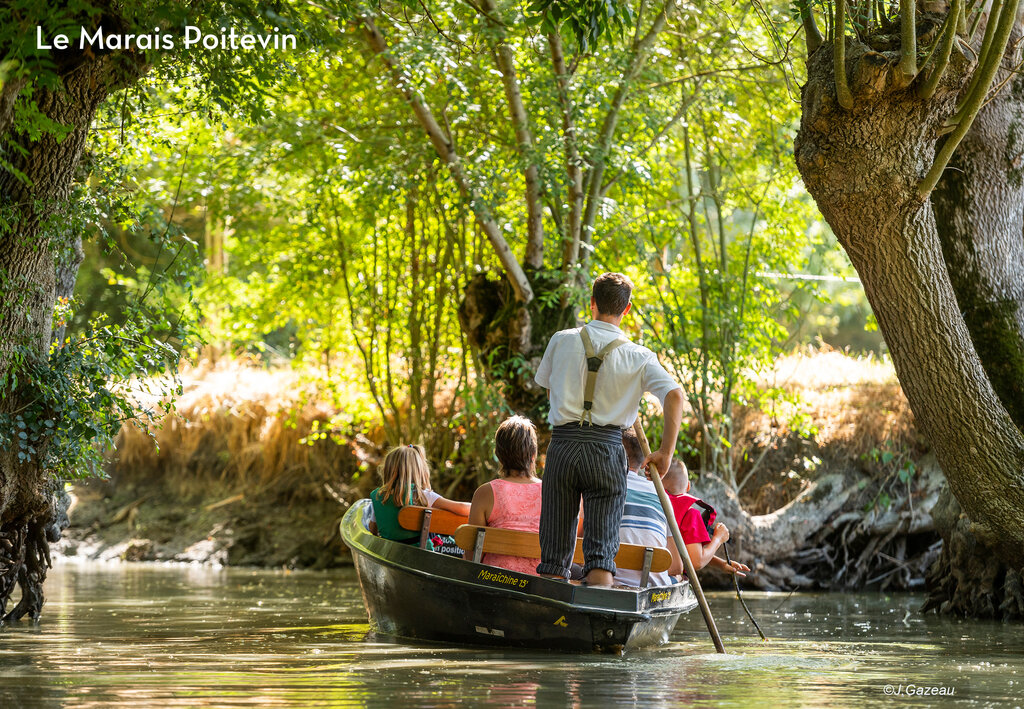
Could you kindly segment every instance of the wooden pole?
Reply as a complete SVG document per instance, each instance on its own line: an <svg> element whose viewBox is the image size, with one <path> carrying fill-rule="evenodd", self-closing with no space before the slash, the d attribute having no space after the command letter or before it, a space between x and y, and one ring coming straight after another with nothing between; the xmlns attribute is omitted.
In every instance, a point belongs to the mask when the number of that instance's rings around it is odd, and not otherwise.
<svg viewBox="0 0 1024 709"><path fill-rule="evenodd" d="M665 491L660 472L652 465L653 474L651 476L675 543L679 551L690 584L693 590L717 652L722 653L726 652L722 641L696 573L682 538L671 503ZM634 426L634 430L639 440L644 456L650 455L650 447L638 416Z"/></svg>

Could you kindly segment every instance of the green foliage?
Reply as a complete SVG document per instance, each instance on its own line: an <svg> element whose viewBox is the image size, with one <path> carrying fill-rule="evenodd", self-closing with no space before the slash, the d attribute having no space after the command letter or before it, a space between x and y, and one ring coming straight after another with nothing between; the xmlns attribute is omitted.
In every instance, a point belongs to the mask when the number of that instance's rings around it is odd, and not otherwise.
<svg viewBox="0 0 1024 709"><path fill-rule="evenodd" d="M208 274L197 294L209 338L225 347L283 357L307 369L343 410L315 438L349 431L347 424L381 422L387 441L424 440L435 460L489 461L490 426L505 412L486 374L528 381L540 352L520 352L506 361L475 360L457 309L465 287L479 274L501 270L471 206L484 207L516 254L523 252L528 227L522 187L525 166L536 165L543 185L544 265L531 273L540 309L585 304L587 290L563 261L571 186L563 120L570 119L581 164L605 166L592 243L583 246L595 267L625 270L640 285L635 299L647 322L643 335L683 377L706 428L697 439L680 444L705 459L705 468L736 471L745 463L732 437L732 406L757 405L782 413L791 428L811 433L810 423L781 388L758 388L753 382L779 353L801 336L793 323L804 320L821 293L814 282L778 279L777 274L831 272L843 266L795 176L790 152L796 124L795 67L774 26L784 21L784 8L752 9L748 4L710 13L683 5L652 47L643 70L631 76L632 43L622 31L629 26L642 33L652 22L654 5L641 12L639 3L537 1L527 8L504 4L496 24L467 3L384 2L377 15L393 56L401 60L403 86L415 88L431 108L460 156L460 165L479 201L472 206L443 164L380 59L370 55L359 27L313 4L290 7L289 21L306 23L315 52L277 57L275 64L220 53L202 58L164 57L151 77L109 103L100 117L96 141L125 171L104 173L101 183L132 182L147 199L115 205L97 219L105 231L92 248L105 269L102 280L83 276L77 328L88 313L118 312L149 288L151 275L180 264L175 254L187 238L202 247ZM534 147L519 151L493 47L500 37L512 51ZM547 31L558 27L581 39L566 45L567 95L563 97L550 60ZM152 278L162 290L150 293L169 308L190 308L185 276ZM145 226L167 216L154 209L136 220L120 216L160 205L173 212L167 234ZM617 109L617 127L608 146L601 142L608 117ZM271 19L268 10L249 5L248 23ZM616 109L616 87L628 87Z"/></svg>
<svg viewBox="0 0 1024 709"><path fill-rule="evenodd" d="M605 199L604 230L612 235L598 242L595 257L602 268L625 271L638 285L634 298L645 341L679 377L696 420L696 440L680 442L682 454L695 458L700 469L717 472L737 488L757 464L734 440L735 408L756 405L797 434L812 435L814 430L794 395L781 388L757 383L779 355L792 347L799 334L794 325L805 318L805 305L822 297L817 281L784 276L837 265L821 257L815 243L822 235L816 210L803 192L791 158L791 147L798 120L798 105L792 101L788 50L777 45L771 21L744 11L724 18L710 18L684 6L675 21L688 37L700 37L707 51L694 54L687 43L667 39L655 52L650 72L663 81L680 83L675 94L655 95L634 109L629 124L634 136L613 159L618 180ZM736 74L724 72L712 84L699 77L720 71L726 56L736 57L738 43L763 48L763 64L752 63ZM655 147L646 155L635 147L655 140ZM689 82L669 77L695 77Z"/></svg>
<svg viewBox="0 0 1024 709"><path fill-rule="evenodd" d="M113 5L95 0L65 0L55 3L42 3L31 0L12 0L0 8L0 85L15 81L20 88L14 132L24 132L34 140L44 131L59 135L67 129L41 115L32 93L35 87L58 89L63 75L94 55L93 48L81 49L82 32L105 28L107 32L122 35L167 35L175 41L171 49L154 42L153 49L113 52L113 61L120 63L114 84L128 86L117 99L124 122L145 114L152 100L160 95L152 88L174 85L182 110L240 116L252 121L265 117L265 98L280 78L317 48L332 42L336 36L336 23L346 18L347 6L339 3L317 4L297 2L262 3L257 0L224 0L187 3L176 0L147 0ZM194 25L206 32L215 33L227 26L240 34L295 34L297 49L286 51L237 50L207 51L185 48L183 40L185 25ZM70 47L64 51L39 48L38 34L47 42L60 33L70 39ZM147 79L135 85L142 66L149 68ZM0 150L0 167L11 168Z"/></svg>
<svg viewBox="0 0 1024 709"><path fill-rule="evenodd" d="M0 395L10 401L25 402L9 413L0 412L0 447L14 448L18 462L35 461L43 468L65 480L103 474L102 459L105 452L111 450L117 433L126 421L137 421L143 426L152 420L158 409L166 411L170 406L165 395L177 392L178 386L168 374L163 391L152 390L158 381L150 377L157 372L174 372L179 354L175 348L155 338L156 330L152 321L130 320L115 330L101 323L92 323L86 332L60 346L53 346L48 360L40 360L31 349L21 347L14 351L11 365L0 379Z"/></svg>
<svg viewBox="0 0 1024 709"><path fill-rule="evenodd" d="M174 249L174 255L158 270L135 267L124 257L118 274L109 269L106 277L110 284L129 284L131 293L120 301L116 323L100 311L80 319L67 338L54 341L47 356L42 358L34 345L15 345L5 368L0 373L0 399L15 405L0 415L0 447L14 446L19 463L33 461L64 480L101 474L102 455L111 449L122 424L133 421L144 427L161 410L166 411L178 386L174 378L181 350L196 340L193 320L183 311L191 297L188 287L195 269L194 243L181 236L154 205L144 200L128 180L122 165L110 159L97 145L87 164L94 172L96 188L87 177L74 185L70 207L57 220L60 228L91 236L113 248L112 229L143 233L161 249ZM61 331L76 318L77 300L60 297L54 315L54 327ZM9 298L8 308L26 307ZM63 242L55 238L49 242L52 248ZM51 224L43 230L58 228Z"/></svg>
<svg viewBox="0 0 1024 709"><path fill-rule="evenodd" d="M61 251L72 245L62 234L87 234L95 240L83 239L94 257L105 259L81 284L79 300L58 300L56 314L60 331L71 320L69 338L55 342L48 355L16 333L0 368L0 399L10 404L0 416L0 446L15 445L20 463L32 461L67 478L95 472L100 456L125 421L150 418L158 405L166 407L181 350L195 341L191 285L195 271L195 246L181 223L190 215L177 211L181 180L175 193L165 185L146 194L135 185L125 150L153 147L147 139L126 142L125 135L159 104L176 113L258 120L266 117L265 102L268 92L316 47L335 38L336 22L345 18L340 9L298 2L265 3L252 0L185 3L175 0L114 3L79 0L47 3L13 0L0 7L0 89L14 105L13 120L0 138L0 169L28 182L15 163L28 152L24 146L51 135L61 142L76 126L64 125L44 114L37 99L42 92L60 90L64 77L98 55L112 64L111 86L129 86L99 110L102 127L94 134L68 203L35 205L36 214L52 215L30 234L19 231L21 205L3 205L0 239L32 238L40 249L52 249L58 263L71 256ZM240 34L278 32L298 35L296 51L189 51L180 42L186 22L211 32L227 25ZM177 38L174 48L134 51L81 49L80 34L100 27L115 34L165 33ZM23 282L0 270L5 316L19 309L28 314L26 297L41 285ZM46 41L61 33L71 40L68 50L46 50L37 44L37 30ZM139 390L157 372L168 372L172 382L158 393ZM144 67L150 69L145 80L137 81ZM189 146L179 146L187 160Z"/></svg>
<svg viewBox="0 0 1024 709"><path fill-rule="evenodd" d="M559 31L567 29L585 52L598 43L599 39L611 35L621 38L625 29L631 26L634 20L631 4L615 0L532 0L527 9L527 17L534 22L539 21L544 30Z"/></svg>

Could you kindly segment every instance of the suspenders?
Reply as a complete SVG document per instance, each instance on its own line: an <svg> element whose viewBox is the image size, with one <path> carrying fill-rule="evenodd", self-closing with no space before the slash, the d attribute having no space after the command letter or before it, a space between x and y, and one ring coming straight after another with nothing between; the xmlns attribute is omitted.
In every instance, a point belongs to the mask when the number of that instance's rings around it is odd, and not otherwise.
<svg viewBox="0 0 1024 709"><path fill-rule="evenodd" d="M592 425L592 409L597 373L604 360L609 354L620 346L629 342L621 336L605 345L599 352L595 353L592 341L585 327L581 327L580 335L584 345L587 366L587 370L584 389L584 398L583 411L580 418L579 425Z"/></svg>

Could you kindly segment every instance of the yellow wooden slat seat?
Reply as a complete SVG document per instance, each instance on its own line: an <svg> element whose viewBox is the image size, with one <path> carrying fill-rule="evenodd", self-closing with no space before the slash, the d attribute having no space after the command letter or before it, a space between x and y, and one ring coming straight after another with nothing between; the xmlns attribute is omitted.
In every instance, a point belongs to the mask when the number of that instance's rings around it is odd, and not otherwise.
<svg viewBox="0 0 1024 709"><path fill-rule="evenodd" d="M428 510L431 512L430 519L429 532L437 534L454 535L458 527L468 523L468 517L456 514L446 510L411 505L402 507L399 512L398 519L400 526L404 529L412 531L422 531L424 512Z"/></svg>
<svg viewBox="0 0 1024 709"><path fill-rule="evenodd" d="M457 529L454 535L458 546L466 550L475 550L478 530L484 530L482 553L491 553L530 558L540 558L541 553L538 534L514 530L484 527L465 524ZM652 549L652 554L649 572L667 571L671 564L671 555L668 549L661 547L650 548L637 545L622 543L615 558L616 567L635 570L643 570L646 549ZM582 539L577 538L573 561L583 565Z"/></svg>

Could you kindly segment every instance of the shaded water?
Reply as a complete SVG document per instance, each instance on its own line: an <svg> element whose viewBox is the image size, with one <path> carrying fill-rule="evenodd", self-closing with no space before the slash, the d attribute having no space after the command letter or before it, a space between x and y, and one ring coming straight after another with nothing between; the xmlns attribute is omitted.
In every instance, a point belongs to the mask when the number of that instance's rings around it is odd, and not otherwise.
<svg viewBox="0 0 1024 709"><path fill-rule="evenodd" d="M687 706L938 706L1024 706L1024 626L918 616L919 596L856 594L748 594L748 603L771 640L762 644L731 594L710 594L710 601L730 655L714 655L698 610L681 620L669 646L620 658L469 649L393 643L370 635L354 572L302 573L145 565L64 565L54 568L47 582L47 603L41 624L0 629L0 707L287 706ZM945 688L954 697L908 696L911 686Z"/></svg>

